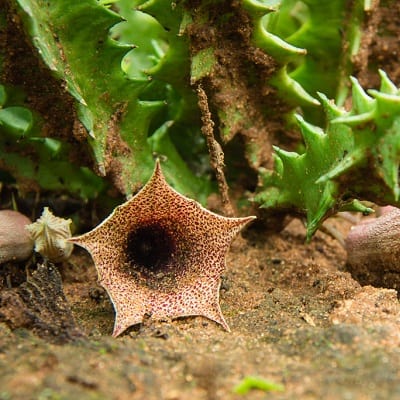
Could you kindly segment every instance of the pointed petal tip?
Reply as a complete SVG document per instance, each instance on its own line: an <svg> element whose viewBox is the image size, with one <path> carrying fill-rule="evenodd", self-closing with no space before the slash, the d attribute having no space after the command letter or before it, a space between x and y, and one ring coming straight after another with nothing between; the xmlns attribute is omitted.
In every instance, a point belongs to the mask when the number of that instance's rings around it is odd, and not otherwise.
<svg viewBox="0 0 400 400"><path fill-rule="evenodd" d="M222 314L222 312L219 312L218 315L204 315L205 317L213 321L222 326L224 330L230 333L231 331L231 330L225 319Z"/></svg>
<svg viewBox="0 0 400 400"><path fill-rule="evenodd" d="M157 157L155 161L155 165L153 174L162 175L161 162L159 157Z"/></svg>
<svg viewBox="0 0 400 400"><path fill-rule="evenodd" d="M231 330L229 326L223 317L222 318L222 322L219 322L217 321L225 330L226 331L229 333L231 333Z"/></svg>
<svg viewBox="0 0 400 400"><path fill-rule="evenodd" d="M153 173L149 181L154 181L158 180L165 181L164 173L163 172L161 166L161 162L159 157L157 157L155 161L155 165L154 168Z"/></svg>
<svg viewBox="0 0 400 400"><path fill-rule="evenodd" d="M116 338L117 337L124 332L127 328L122 328L124 327L117 325L119 326L115 325L113 330L112 337Z"/></svg>
<svg viewBox="0 0 400 400"><path fill-rule="evenodd" d="M205 308L203 306L202 312L192 315L199 315L209 319L210 320L215 322L223 327L223 329L227 331L227 332L231 332L231 330L223 315L219 302L219 287L217 293L217 303L213 304L207 304Z"/></svg>
<svg viewBox="0 0 400 400"><path fill-rule="evenodd" d="M118 312L115 317L114 327L113 328L112 337L116 338L117 337L123 333L130 327L135 325L141 322L137 321L132 323L126 323L126 320L124 320L118 317Z"/></svg>
<svg viewBox="0 0 400 400"><path fill-rule="evenodd" d="M243 217L237 218L239 225L243 225L243 226L247 224L256 219L258 218L255 216L249 216L247 217Z"/></svg>

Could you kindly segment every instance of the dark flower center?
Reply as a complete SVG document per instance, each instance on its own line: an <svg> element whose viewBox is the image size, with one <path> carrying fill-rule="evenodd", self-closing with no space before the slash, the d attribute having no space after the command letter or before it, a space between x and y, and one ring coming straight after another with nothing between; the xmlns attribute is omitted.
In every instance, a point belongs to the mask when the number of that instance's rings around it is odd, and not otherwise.
<svg viewBox="0 0 400 400"><path fill-rule="evenodd" d="M176 250L176 241L171 232L161 223L151 223L141 226L130 232L127 239L127 261L135 268L139 268L140 272L158 274L167 272L172 259L173 255Z"/></svg>

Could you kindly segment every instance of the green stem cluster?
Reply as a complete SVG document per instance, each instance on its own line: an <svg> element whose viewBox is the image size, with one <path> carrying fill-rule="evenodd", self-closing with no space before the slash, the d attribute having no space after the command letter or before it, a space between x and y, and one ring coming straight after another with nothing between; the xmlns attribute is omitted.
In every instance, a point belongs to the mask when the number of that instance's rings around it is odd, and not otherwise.
<svg viewBox="0 0 400 400"><path fill-rule="evenodd" d="M297 115L297 119L306 147L304 153L290 152L275 147L275 171L262 171L262 186L255 199L262 207L286 209L307 216L307 236L309 240L325 218L340 210L349 210L367 212L372 211L354 199L360 198L383 204L399 204L399 179L398 175L400 155L400 91L381 70L381 90L369 90L367 94L361 87L356 79L352 78L352 109L348 111L338 107L324 95L320 94L326 118L326 125L322 128L306 122L301 116Z"/></svg>

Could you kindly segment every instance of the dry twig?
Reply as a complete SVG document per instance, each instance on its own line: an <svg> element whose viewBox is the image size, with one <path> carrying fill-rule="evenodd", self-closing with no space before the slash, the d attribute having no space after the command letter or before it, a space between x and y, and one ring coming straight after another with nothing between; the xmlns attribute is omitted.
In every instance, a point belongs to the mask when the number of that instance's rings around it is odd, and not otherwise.
<svg viewBox="0 0 400 400"><path fill-rule="evenodd" d="M233 208L229 196L229 189L223 169L224 167L224 154L220 145L215 139L213 130L214 126L214 122L212 121L211 114L209 109L207 96L200 84L197 87L198 103L201 113L202 126L201 130L206 139L208 149L210 156L210 162L211 166L215 172L216 177L220 194L222 199L223 211L226 216L233 216L234 214Z"/></svg>

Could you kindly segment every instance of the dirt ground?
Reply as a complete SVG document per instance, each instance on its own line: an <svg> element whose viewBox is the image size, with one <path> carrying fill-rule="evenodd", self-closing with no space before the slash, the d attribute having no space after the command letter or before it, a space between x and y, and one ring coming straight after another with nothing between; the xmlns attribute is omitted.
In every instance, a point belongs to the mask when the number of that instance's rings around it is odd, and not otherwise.
<svg viewBox="0 0 400 400"><path fill-rule="evenodd" d="M233 243L227 258L227 267L221 287L221 307L232 332L228 333L215 323L202 317L194 317L162 322L148 321L132 328L118 338L111 338L114 315L112 306L106 294L96 283L96 272L89 256L77 248L70 263L61 267L65 293L78 326L86 334L64 344L53 344L51 340L40 338L24 327L11 330L6 322L0 323L0 399L163 399L168 400L205 399L396 399L400 398L400 309L396 290L361 286L346 271L346 252L336 240L320 231L310 244L304 244L305 231L300 221L294 220L279 234L263 235L250 229ZM234 388L245 376L257 376L283 386L285 390L265 392L256 388L244 395L234 394ZM351 225L346 221L335 219L332 223L345 234Z"/></svg>

